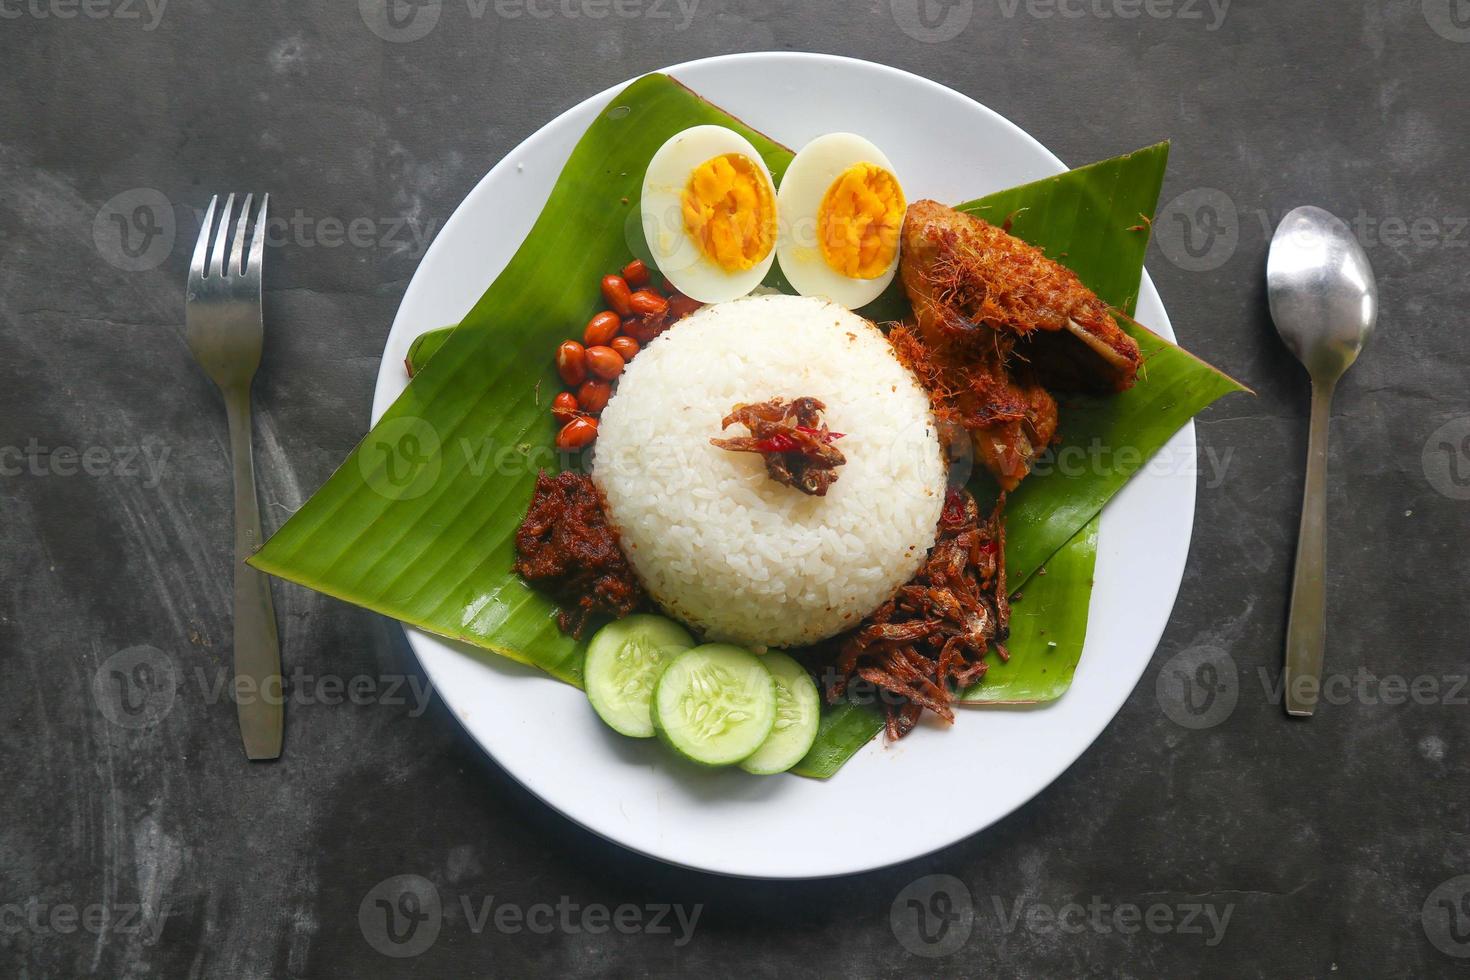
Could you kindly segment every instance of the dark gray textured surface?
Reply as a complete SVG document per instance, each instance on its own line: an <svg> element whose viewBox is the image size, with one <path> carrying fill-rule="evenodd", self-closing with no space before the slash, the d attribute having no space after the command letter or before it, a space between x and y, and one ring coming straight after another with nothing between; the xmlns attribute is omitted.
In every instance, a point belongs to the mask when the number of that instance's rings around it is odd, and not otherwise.
<svg viewBox="0 0 1470 980"><path fill-rule="evenodd" d="M1470 16L1457 1L1276 3L968 0L915 20L913 0L836 5L760 2L628 3L593 21L599 6L443 1L434 28L413 43L386 43L367 27L374 3L270 3L0 0L0 372L0 648L4 657L4 794L0 798L0 971L17 976L264 976L701 974L1323 976L1447 975L1470 965L1470 857L1466 615L1470 447L1465 81L1470 62ZM1173 618L1144 681L1092 750L1033 802L983 835L902 867L848 879L781 885L717 879L664 867L605 844L547 810L480 754L437 699L416 707L419 669L394 623L289 585L275 590L287 666L302 672L279 765L244 764L229 700L217 694L229 651L229 476L223 411L183 342L182 281L200 209L214 190L269 189L279 216L302 218L269 255L266 358L255 388L262 506L272 528L323 480L363 433L382 341L422 245L486 169L555 113L615 81L682 59L758 48L826 50L909 68L980 99L1077 164L1170 136L1175 146L1150 267L1184 343L1258 390L1207 411L1198 428L1204 459L1226 460L1223 480L1204 467L1191 560ZM1310 200L1356 222L1382 285L1381 331L1339 391L1334 424L1329 671L1343 676L1336 700L1309 724L1289 723L1264 689L1279 665L1305 440L1306 381L1273 338L1260 283L1267 231L1287 208ZM694 935L505 931L479 917L484 903L702 906ZM445 907L438 938L416 958L383 956L375 887L403 873L433 881ZM963 938L963 922L925 946L900 891L973 902L972 932L959 951L936 958ZM1175 925L1122 934L1108 911L1065 911L1072 903L1167 908ZM1192 902L1229 921L1219 942L1178 926ZM1206 680L1219 667L1215 702L1183 703L1180 675ZM117 710L117 669L152 700L136 715ZM361 676L375 687L337 705L321 679ZM904 807L874 792L875 834ZM1398 705L1390 674L1419 685ZM133 222L126 256L113 213Z"/></svg>

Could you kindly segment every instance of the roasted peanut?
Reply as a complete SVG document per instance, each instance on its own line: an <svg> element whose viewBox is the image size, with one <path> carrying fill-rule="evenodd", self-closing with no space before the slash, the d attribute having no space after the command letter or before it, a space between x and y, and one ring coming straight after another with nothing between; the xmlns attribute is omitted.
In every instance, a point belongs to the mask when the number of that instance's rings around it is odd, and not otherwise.
<svg viewBox="0 0 1470 980"><path fill-rule="evenodd" d="M605 345L618 334L621 327L621 319L618 314L610 311L602 311L591 318L584 331L583 343L589 348L601 345Z"/></svg>
<svg viewBox="0 0 1470 980"><path fill-rule="evenodd" d="M624 359L612 348L605 346L596 346L586 349L585 355L587 370L592 376L610 381L622 373L625 365Z"/></svg>
<svg viewBox="0 0 1470 980"><path fill-rule="evenodd" d="M627 362L631 361L640 349L640 345L634 338L627 336L617 336L610 341L608 346Z"/></svg>
<svg viewBox="0 0 1470 980"><path fill-rule="evenodd" d="M557 349L555 361L558 372L565 384L575 387L587 379L587 371L586 351L582 344L571 340L562 343Z"/></svg>
<svg viewBox="0 0 1470 980"><path fill-rule="evenodd" d="M631 294L629 302L634 313L645 316L661 316L668 308L668 301L656 292L646 289L641 289Z"/></svg>
<svg viewBox="0 0 1470 980"><path fill-rule="evenodd" d="M575 395L570 392L561 392L556 395L552 402L551 413L556 420L564 424L570 421L579 412L579 404Z"/></svg>
<svg viewBox="0 0 1470 980"><path fill-rule="evenodd" d="M597 438L598 424L595 419L584 416L578 416L573 418L564 425L556 437L556 446L561 451L574 451L582 449L589 445Z"/></svg>
<svg viewBox="0 0 1470 980"><path fill-rule="evenodd" d="M587 413L595 415L600 413L605 407L610 399L612 391L611 385L607 381L589 380L580 385L576 392L576 397L581 410Z"/></svg>
<svg viewBox="0 0 1470 980"><path fill-rule="evenodd" d="M627 317L631 311L630 301L632 296L627 283L621 276L613 275L608 275L601 280L601 292L609 307L621 317Z"/></svg>
<svg viewBox="0 0 1470 980"><path fill-rule="evenodd" d="M646 285L650 279L650 275L647 265L640 259L634 259L622 268L622 277L630 288L637 289Z"/></svg>

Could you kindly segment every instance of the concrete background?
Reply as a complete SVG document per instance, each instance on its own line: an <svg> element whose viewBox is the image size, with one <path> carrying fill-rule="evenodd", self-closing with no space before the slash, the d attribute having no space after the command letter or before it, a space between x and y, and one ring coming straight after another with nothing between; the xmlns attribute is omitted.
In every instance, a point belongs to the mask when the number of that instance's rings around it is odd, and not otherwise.
<svg viewBox="0 0 1470 980"><path fill-rule="evenodd" d="M1466 648L1470 442L1465 81L1470 63L1470 14L1462 0L1306 3L1187 0L877 0L845 6L788 0L621 0L422 1L386 21L379 0L329 3L0 0L0 540L4 789L0 797L0 971L12 976L787 975L1431 976L1463 971L1470 959ZM275 586L286 664L315 677L368 678L347 704L292 703L284 758L274 766L243 763L229 699L230 480L223 410L183 342L182 286L200 209L215 190L266 189L293 228L269 254L266 356L255 386L257 462L268 529L299 505L363 435L382 341L424 244L488 167L553 115L606 85L690 57L759 49L816 49L879 61L927 75L995 108L1075 164L1172 137L1173 153L1149 265L1185 345L1255 387L1200 418L1203 470L1190 563L1171 624L1140 687L1089 753L1034 801L988 832L917 862L856 878L780 885L719 879L660 866L591 837L529 797L471 743L426 684L395 623L298 588ZM1279 669L1305 447L1306 378L1274 338L1261 279L1268 233L1286 209L1313 201L1352 221L1379 275L1383 314L1373 346L1340 388L1334 417L1330 549L1332 702L1310 724L1288 723L1269 691ZM380 897L406 911L403 874L426 878L444 901L437 935L386 937ZM641 928L590 935L588 907L627 905ZM700 911L692 936L650 928L658 904ZM900 833L904 805L874 792L874 832ZM533 917L518 930L481 914L505 903ZM146 697L120 710L118 678ZM914 918L910 896L953 928Z"/></svg>

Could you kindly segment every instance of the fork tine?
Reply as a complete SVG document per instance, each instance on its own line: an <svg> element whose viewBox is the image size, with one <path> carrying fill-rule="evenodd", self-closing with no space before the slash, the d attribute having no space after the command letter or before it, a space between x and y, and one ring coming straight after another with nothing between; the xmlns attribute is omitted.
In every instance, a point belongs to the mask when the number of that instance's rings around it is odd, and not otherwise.
<svg viewBox="0 0 1470 980"><path fill-rule="evenodd" d="M230 217L236 195L230 193L221 214L212 249L209 267L213 274L223 279L226 271L225 267L228 248L228 238L230 231Z"/></svg>
<svg viewBox="0 0 1470 980"><path fill-rule="evenodd" d="M229 270L232 275L237 275L243 273L242 262L246 229L253 195L247 193L244 198L235 232L232 237L232 244L229 260Z"/></svg>
<svg viewBox="0 0 1470 980"><path fill-rule="evenodd" d="M246 269L246 274L259 278L261 276L268 212L269 193L263 195L257 216Z"/></svg>
<svg viewBox="0 0 1470 980"><path fill-rule="evenodd" d="M207 252L218 196L214 195L211 199L202 221L190 268L190 280L200 280L204 277Z"/></svg>

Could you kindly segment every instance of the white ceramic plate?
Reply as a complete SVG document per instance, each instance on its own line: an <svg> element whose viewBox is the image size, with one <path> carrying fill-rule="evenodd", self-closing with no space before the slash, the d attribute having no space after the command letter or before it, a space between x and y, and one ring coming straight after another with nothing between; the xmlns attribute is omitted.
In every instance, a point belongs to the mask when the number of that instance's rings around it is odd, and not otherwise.
<svg viewBox="0 0 1470 980"><path fill-rule="evenodd" d="M987 708L963 711L953 729L921 728L893 747L877 738L830 780L749 776L737 771L700 772L674 762L659 744L619 737L601 724L580 692L534 671L409 629L408 638L437 690L479 744L529 790L568 817L613 842L668 862L719 873L766 878L806 878L859 872L923 855L982 830L1040 792L1086 750L1134 689L1167 623L1182 577L1193 524L1195 445L1192 423L1179 432L1160 455L1166 466L1150 466L1113 499L1104 511L1089 634L1072 690L1058 702L1038 709ZM1063 163L1018 127L973 100L924 78L868 62L803 53L758 53L706 59L666 70L695 91L791 148L825 132L848 130L867 136L889 154L911 199L965 200L1065 170ZM406 386L402 359L418 333L460 320L510 258L537 217L567 157L595 115L624 87L621 83L567 111L522 143L484 177L442 228L407 289L386 346L372 411L375 421ZM1136 318L1169 338L1174 336L1159 296L1145 274ZM904 811L902 834L875 830L875 809L896 798L926 801ZM1099 157L1129 148L1107 146ZM936 781L946 786L934 805Z"/></svg>

